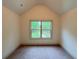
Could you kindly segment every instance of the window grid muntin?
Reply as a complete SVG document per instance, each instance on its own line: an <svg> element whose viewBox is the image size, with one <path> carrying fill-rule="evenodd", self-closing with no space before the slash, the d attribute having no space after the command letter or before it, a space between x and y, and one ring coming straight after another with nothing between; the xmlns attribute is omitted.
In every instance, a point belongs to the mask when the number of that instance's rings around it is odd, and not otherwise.
<svg viewBox="0 0 79 59"><path fill-rule="evenodd" d="M32 38L32 36L30 37L33 39L52 39L52 28L53 28L52 25L52 20L33 20L30 22L36 21L34 22L40 21L41 23L41 25L40 29L32 29L31 27L31 34L32 34L32 30L40 30L40 38ZM42 38L42 31L44 30L49 30L51 33L50 32L51 37L49 38ZM51 29L42 29L42 22L50 22L51 24Z"/></svg>

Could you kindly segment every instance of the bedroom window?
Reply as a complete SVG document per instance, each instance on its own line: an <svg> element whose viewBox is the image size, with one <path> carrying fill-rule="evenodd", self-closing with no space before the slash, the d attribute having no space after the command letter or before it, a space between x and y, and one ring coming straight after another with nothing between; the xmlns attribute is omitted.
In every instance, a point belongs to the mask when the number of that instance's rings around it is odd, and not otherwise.
<svg viewBox="0 0 79 59"><path fill-rule="evenodd" d="M43 38L49 38L50 39L52 35L52 21L47 20L49 21L45 20L47 21L37 21L33 20L32 22L31 20L31 38L40 38L38 39Z"/></svg>

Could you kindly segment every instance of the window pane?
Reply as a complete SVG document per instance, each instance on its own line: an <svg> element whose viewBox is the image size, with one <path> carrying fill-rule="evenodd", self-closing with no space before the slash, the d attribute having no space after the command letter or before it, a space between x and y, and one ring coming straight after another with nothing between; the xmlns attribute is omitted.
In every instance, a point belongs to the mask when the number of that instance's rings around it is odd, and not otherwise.
<svg viewBox="0 0 79 59"><path fill-rule="evenodd" d="M31 29L40 29L41 23L40 21L32 21L31 24Z"/></svg>
<svg viewBox="0 0 79 59"><path fill-rule="evenodd" d="M42 30L42 38L51 38L51 31L49 30Z"/></svg>
<svg viewBox="0 0 79 59"><path fill-rule="evenodd" d="M32 38L40 38L40 30L32 30Z"/></svg>
<svg viewBox="0 0 79 59"><path fill-rule="evenodd" d="M42 24L42 29L51 29L52 27L52 25L50 21L43 21Z"/></svg>

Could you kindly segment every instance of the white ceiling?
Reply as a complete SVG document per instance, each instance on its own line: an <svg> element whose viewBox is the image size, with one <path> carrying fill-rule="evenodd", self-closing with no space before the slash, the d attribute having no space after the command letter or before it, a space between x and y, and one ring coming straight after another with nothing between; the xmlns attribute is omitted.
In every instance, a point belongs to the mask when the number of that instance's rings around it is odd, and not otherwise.
<svg viewBox="0 0 79 59"><path fill-rule="evenodd" d="M76 4L77 4L77 0L3 0L3 5L14 11L19 14L21 14L28 10L37 4L44 4L45 5L58 14L60 14L60 15L68 11L69 10L77 7ZM23 4L22 8L21 5L21 4Z"/></svg>

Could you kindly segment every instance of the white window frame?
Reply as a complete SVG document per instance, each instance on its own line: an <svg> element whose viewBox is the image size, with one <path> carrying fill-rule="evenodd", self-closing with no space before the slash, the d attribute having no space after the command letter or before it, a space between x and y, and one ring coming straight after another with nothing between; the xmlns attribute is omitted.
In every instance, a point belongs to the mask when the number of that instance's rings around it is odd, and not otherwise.
<svg viewBox="0 0 79 59"><path fill-rule="evenodd" d="M53 32L53 27L52 22L53 24L52 20L32 20L30 22L30 35L29 35L31 39L52 39L52 38L53 34L52 36ZM42 27L42 23L41 26L41 37L39 38L32 38L31 34L32 35L31 23L31 22L35 21L40 21L41 23L45 21L45 22L49 22L50 21L51 23L51 27L52 27L50 31L51 37L49 38L42 38L42 29L43 31ZM36 30L37 30L37 29L36 28ZM47 30L48 30L48 29L47 28Z"/></svg>

